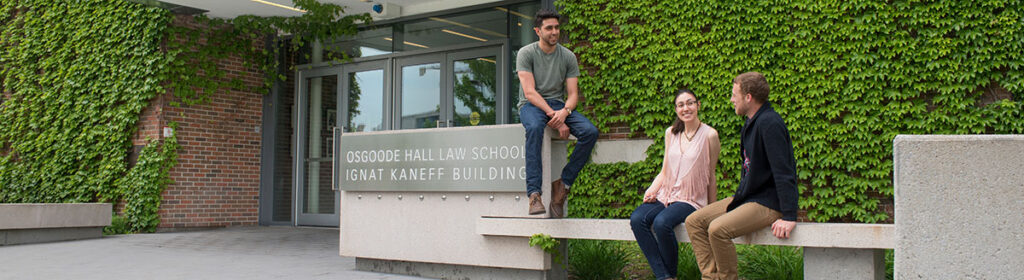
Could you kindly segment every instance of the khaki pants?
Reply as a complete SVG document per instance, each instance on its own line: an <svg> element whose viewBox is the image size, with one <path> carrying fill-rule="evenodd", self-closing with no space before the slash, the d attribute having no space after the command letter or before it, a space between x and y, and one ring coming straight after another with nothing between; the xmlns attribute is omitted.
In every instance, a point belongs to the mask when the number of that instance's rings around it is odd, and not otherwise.
<svg viewBox="0 0 1024 280"><path fill-rule="evenodd" d="M715 280L731 280L738 279L737 260L737 255L732 239L765 228L782 217L781 213L756 203L745 203L726 213L727 206L734 199L730 197L711 204L696 211L686 219L685 224L697 262L702 274L702 279Z"/></svg>

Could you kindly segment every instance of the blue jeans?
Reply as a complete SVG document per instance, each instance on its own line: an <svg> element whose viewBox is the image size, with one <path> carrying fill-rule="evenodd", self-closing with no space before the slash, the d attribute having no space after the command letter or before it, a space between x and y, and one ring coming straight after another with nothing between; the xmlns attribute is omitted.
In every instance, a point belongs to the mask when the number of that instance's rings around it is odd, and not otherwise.
<svg viewBox="0 0 1024 280"><path fill-rule="evenodd" d="M541 151L545 129L550 118L539 108L528 102L520 108L520 119L525 129L525 160L527 195L535 193L541 193L542 167ZM571 134L577 138L576 145L567 164L563 169L561 176L561 180L567 187L572 185L578 174L589 159L599 134L598 130L588 119L578 112L574 111L566 118L565 123L569 128ZM548 105L555 110L564 109L564 103L557 100L546 100Z"/></svg>
<svg viewBox="0 0 1024 280"><path fill-rule="evenodd" d="M672 203L667 208L660 202L642 203L632 214L630 221L631 227L638 244L652 269L657 279L673 278L677 275L678 263L678 242L673 228L685 221L687 217L696 210L692 205L681 202Z"/></svg>

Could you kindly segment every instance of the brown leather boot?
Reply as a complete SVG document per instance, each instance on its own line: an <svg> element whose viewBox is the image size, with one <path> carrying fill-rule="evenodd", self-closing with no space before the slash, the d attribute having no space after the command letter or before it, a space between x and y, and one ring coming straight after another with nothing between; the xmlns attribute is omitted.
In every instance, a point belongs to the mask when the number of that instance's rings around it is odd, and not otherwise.
<svg viewBox="0 0 1024 280"><path fill-rule="evenodd" d="M532 215L543 214L546 212L542 200L540 193L534 193L529 196L529 214Z"/></svg>
<svg viewBox="0 0 1024 280"><path fill-rule="evenodd" d="M565 187L560 178L552 183L551 191L552 195L552 200L550 206L551 218L560 218L564 217L564 205L569 191Z"/></svg>

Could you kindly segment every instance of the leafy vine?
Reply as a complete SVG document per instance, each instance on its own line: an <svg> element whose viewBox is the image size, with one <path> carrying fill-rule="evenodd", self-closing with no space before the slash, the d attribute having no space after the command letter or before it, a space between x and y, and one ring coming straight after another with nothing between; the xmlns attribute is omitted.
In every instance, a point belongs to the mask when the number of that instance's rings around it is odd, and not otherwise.
<svg viewBox="0 0 1024 280"><path fill-rule="evenodd" d="M1024 3L1017 1L832 1L800 0L781 3L740 1L570 0L560 2L568 19L565 27L585 73L579 82L596 125L606 130L611 124L627 124L635 135L655 139L647 162L628 166L613 164L588 167L579 179L589 186L574 185L574 192L601 192L592 197L574 196L583 205L600 205L614 209L638 203L631 197L612 197L646 188L662 154L662 133L674 116L670 104L672 91L683 86L694 90L702 100L701 119L721 132L722 153L717 172L720 196L733 193L740 177L739 134L744 119L734 114L729 99L732 77L745 71L765 72L772 87L770 100L786 121L795 147L801 196L800 207L812 221L891 222L881 204L892 203L892 141L897 134L1024 133L1024 39ZM635 174L626 182L619 178L621 174Z"/></svg>
<svg viewBox="0 0 1024 280"><path fill-rule="evenodd" d="M186 106L207 102L210 96L226 89L264 91L277 79L284 79L275 58L283 51L296 51L309 43L357 33L357 24L371 21L367 14L341 16L345 7L308 0L295 0L296 6L307 11L300 17L266 17L244 16L229 20L197 16L198 27L174 22L170 11L122 0L58 1L20 0L0 2L0 203L34 203L125 202L124 219L129 232L152 232L159 223L161 192L171 182L168 172L175 165L178 146L175 135L151 142L143 149L135 166L129 167L128 156L140 114L154 97L171 91L177 98L171 106ZM230 56L241 56L246 69L266 74L262 88L246 88L238 75L233 75L221 62ZM329 52L328 60L338 61L348 59L343 51ZM269 37L271 48L264 47Z"/></svg>

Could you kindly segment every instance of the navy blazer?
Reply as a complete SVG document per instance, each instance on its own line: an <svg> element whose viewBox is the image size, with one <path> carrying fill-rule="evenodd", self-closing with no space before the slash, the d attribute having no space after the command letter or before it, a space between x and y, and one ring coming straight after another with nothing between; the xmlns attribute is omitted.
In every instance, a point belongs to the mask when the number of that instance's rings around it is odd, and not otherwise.
<svg viewBox="0 0 1024 280"><path fill-rule="evenodd" d="M755 202L771 209L781 212L783 220L796 221L798 205L798 191L796 181L796 167L792 143L785 122L781 117L772 107L767 101L759 109L752 118L748 119L742 128L741 137L741 154L743 158L740 184L733 196L733 201L727 206L727 212L747 202Z"/></svg>

